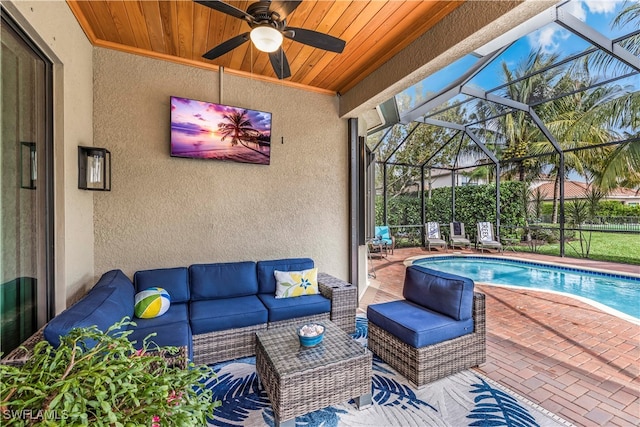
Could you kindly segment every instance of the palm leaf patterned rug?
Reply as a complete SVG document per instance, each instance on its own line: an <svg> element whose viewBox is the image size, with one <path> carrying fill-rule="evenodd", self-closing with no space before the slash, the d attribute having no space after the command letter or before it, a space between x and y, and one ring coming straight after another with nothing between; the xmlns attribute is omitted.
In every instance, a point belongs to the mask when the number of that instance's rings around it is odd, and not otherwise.
<svg viewBox="0 0 640 427"><path fill-rule="evenodd" d="M296 427L368 426L505 426L509 427L554 426L572 426L568 422L539 407L474 371L468 370L435 382L418 390L413 388L406 379L374 355L372 385L373 405L358 411L353 401L325 408L296 418ZM222 403L215 411L209 426L274 426L274 417L268 397L256 378L255 357L249 357L213 365L217 377L206 384L213 390L214 398ZM358 316L354 338L366 347L367 335L367 318Z"/></svg>

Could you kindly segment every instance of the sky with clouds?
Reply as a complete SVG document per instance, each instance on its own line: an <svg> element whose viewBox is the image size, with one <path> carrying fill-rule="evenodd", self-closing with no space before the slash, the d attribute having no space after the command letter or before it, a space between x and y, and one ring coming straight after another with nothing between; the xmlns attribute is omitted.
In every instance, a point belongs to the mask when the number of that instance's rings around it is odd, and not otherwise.
<svg viewBox="0 0 640 427"><path fill-rule="evenodd" d="M555 23L551 23L522 37L474 78L469 83L487 91L501 85L502 63L506 63L508 67L512 69L526 58L532 50L540 50L545 53L556 53L562 58L584 51L592 45L588 42L577 36ZM571 0L560 6L566 11L587 24L605 36L614 39L630 33L637 29L628 24L622 28L613 27L612 22L621 9L632 2L640 2L639 0L595 0ZM424 99L445 87L469 69L479 59L469 54L440 71L433 74L414 86L401 93L398 98L401 112L415 107ZM416 95L422 92L422 97Z"/></svg>
<svg viewBox="0 0 640 427"><path fill-rule="evenodd" d="M580 20L588 24L606 36L612 38L629 32L629 28L620 29L612 27L611 23L618 12L624 6L625 0L573 0L562 6L563 9ZM546 53L553 53L561 49L563 45L567 43L570 38L575 37L567 30L555 24L544 27L528 35L527 38L530 48L539 49Z"/></svg>
<svg viewBox="0 0 640 427"><path fill-rule="evenodd" d="M246 116L250 121L253 128L264 134L270 134L271 124L271 113L230 106L177 97L171 97L171 114L172 128L195 134L202 132L216 132L218 129L218 124L225 122L223 118L224 114L231 114L235 112L245 112Z"/></svg>

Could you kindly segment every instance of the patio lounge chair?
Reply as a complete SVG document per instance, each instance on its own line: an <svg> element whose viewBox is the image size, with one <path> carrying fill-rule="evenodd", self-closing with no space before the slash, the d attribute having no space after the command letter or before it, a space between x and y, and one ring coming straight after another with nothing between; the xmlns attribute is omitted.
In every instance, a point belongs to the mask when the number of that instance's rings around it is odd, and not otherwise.
<svg viewBox="0 0 640 427"><path fill-rule="evenodd" d="M459 222L450 222L450 245L452 248L456 246L461 247L471 247L471 243L468 237L465 233L465 228L463 223Z"/></svg>
<svg viewBox="0 0 640 427"><path fill-rule="evenodd" d="M425 225L425 241L427 245L428 250L430 251L432 246L437 247L443 247L447 251L447 245L446 241L442 239L440 230L439 223L435 222L427 222Z"/></svg>
<svg viewBox="0 0 640 427"><path fill-rule="evenodd" d="M384 248L387 253L389 250L392 255L395 247L395 237L391 235L390 227L385 225L386 226L375 226L375 238L376 242L381 242L384 244Z"/></svg>
<svg viewBox="0 0 640 427"><path fill-rule="evenodd" d="M492 222L477 222L477 238L476 249L484 250L486 248L490 248L500 250L498 251L503 252L503 247L501 243L496 240L494 233L494 228Z"/></svg>

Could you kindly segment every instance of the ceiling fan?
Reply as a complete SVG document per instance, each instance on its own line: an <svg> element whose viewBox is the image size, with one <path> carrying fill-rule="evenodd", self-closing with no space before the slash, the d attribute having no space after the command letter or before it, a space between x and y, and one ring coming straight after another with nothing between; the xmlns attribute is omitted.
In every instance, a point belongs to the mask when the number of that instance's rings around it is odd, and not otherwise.
<svg viewBox="0 0 640 427"><path fill-rule="evenodd" d="M203 57L210 60L214 59L251 40L258 49L269 54L271 65L280 80L291 76L289 64L281 45L284 37L317 48L341 54L345 46L346 42L330 35L306 29L287 26L286 19L303 1L259 1L248 6L246 12L219 0L194 0L195 2L215 10L246 21L251 29L251 31L236 36L222 43L205 53Z"/></svg>

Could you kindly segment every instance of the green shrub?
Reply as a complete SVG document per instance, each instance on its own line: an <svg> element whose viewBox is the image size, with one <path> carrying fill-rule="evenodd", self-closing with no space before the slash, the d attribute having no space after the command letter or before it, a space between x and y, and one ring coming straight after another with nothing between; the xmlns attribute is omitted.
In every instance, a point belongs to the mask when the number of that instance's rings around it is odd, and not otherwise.
<svg viewBox="0 0 640 427"><path fill-rule="evenodd" d="M474 240L476 232L475 226L478 221L485 221L496 222L495 207L495 184L484 185L455 187L456 205L456 220L463 222L467 227L466 231ZM407 225L422 225L420 194L415 192L389 198L387 204L387 222L390 226ZM525 212L522 194L524 187L524 183L517 181L508 181L500 183L501 223L512 225L524 225L525 219ZM425 198L425 213L426 221L436 221L442 224L448 224L451 220L451 187L433 189L431 199ZM377 225L385 223L383 216L383 198L377 195L375 216Z"/></svg>
<svg viewBox="0 0 640 427"><path fill-rule="evenodd" d="M596 215L606 217L613 217L617 216L630 217L640 217L640 205L635 206L623 205L620 201L610 200L602 200L598 202L598 206L596 210ZM552 202L544 202L542 206L542 215L552 215ZM565 200L565 208L572 201L570 200Z"/></svg>
<svg viewBox="0 0 640 427"><path fill-rule="evenodd" d="M145 339L143 349L138 352L127 338L132 331L120 330L133 323L125 318L103 333L95 327L74 329L66 336L61 338L61 345L55 350L45 339L35 346L33 354L22 367L0 365L2 380L0 387L2 418L6 425L74 426L79 425L118 426L166 426L207 425L206 418L211 417L218 402L213 401L212 392L204 386L204 380L216 377L213 370L205 366L190 365L188 369L168 366L167 361L154 352L149 352L149 341L153 334ZM158 349L171 354L177 351L173 346ZM95 346L87 350L84 342L96 342Z"/></svg>
<svg viewBox="0 0 640 427"><path fill-rule="evenodd" d="M618 201L608 200L600 201L596 214L599 216L613 216L636 217L640 217L640 205L633 206L625 205Z"/></svg>
<svg viewBox="0 0 640 427"><path fill-rule="evenodd" d="M555 243L559 242L559 230L553 229L535 229L531 231L531 238L535 240L543 241L547 243Z"/></svg>

